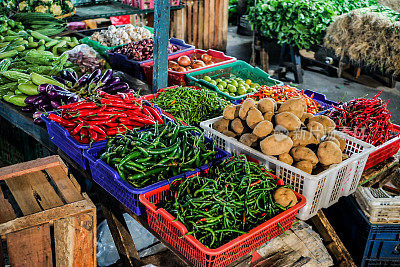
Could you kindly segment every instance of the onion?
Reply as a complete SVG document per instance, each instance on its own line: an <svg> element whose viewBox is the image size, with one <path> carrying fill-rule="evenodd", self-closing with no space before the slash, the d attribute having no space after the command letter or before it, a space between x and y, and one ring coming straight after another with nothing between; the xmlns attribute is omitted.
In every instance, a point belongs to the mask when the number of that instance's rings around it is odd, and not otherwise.
<svg viewBox="0 0 400 267"><path fill-rule="evenodd" d="M195 62L194 60L191 66L193 69L200 68L206 66L206 65L203 61L199 60L195 60Z"/></svg>
<svg viewBox="0 0 400 267"><path fill-rule="evenodd" d="M173 68L179 67L179 64L177 62L170 60L172 61L168 61L168 68L174 69Z"/></svg>
<svg viewBox="0 0 400 267"><path fill-rule="evenodd" d="M206 63L210 61L211 61L212 57L210 55L206 54L202 54L201 56L201 60L205 62Z"/></svg>
<svg viewBox="0 0 400 267"><path fill-rule="evenodd" d="M215 63L212 61L209 61L207 62L204 63L208 66L209 65L211 65Z"/></svg>
<svg viewBox="0 0 400 267"><path fill-rule="evenodd" d="M176 71L179 72L184 72L187 70L183 67L181 66L177 68Z"/></svg>
<svg viewBox="0 0 400 267"><path fill-rule="evenodd" d="M178 59L178 64L184 67L189 66L191 63L191 61L189 57L187 56L180 56Z"/></svg>

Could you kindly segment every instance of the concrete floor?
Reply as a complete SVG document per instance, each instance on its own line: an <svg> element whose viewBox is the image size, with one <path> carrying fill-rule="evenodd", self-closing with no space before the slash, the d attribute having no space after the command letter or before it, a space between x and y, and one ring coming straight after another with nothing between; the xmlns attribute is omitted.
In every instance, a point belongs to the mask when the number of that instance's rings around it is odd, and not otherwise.
<svg viewBox="0 0 400 267"><path fill-rule="evenodd" d="M385 88L381 96L382 100L389 101L388 107L391 112L392 110L392 122L400 125L400 82L397 83L396 88L393 89L385 87L377 81L367 76L362 75L359 79L363 81L364 84L341 78L330 77L320 73L308 70L305 70L303 83L298 85L299 88L312 90L326 95L327 99L335 101L347 101L359 97L372 97L378 93L383 88ZM252 37L239 35L236 32L236 27L229 27L228 33L227 50L227 55L233 56L243 61L250 62L250 58L252 53ZM271 65L271 69L274 69L275 65Z"/></svg>

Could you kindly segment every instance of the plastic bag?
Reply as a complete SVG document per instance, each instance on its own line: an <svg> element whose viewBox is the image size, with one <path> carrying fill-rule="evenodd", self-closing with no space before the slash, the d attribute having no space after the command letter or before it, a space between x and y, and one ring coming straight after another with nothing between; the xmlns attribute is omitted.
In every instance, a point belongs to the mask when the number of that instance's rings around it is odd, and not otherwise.
<svg viewBox="0 0 400 267"><path fill-rule="evenodd" d="M70 61L79 66L81 72L83 73L87 73L87 72L91 73L97 69L103 69L106 64L106 60L99 55L95 50L86 44L82 44L74 47L72 50L68 51Z"/></svg>
<svg viewBox="0 0 400 267"><path fill-rule="evenodd" d="M115 75L116 76L120 78L122 82L124 82L128 83L129 87L142 96L145 95L152 94L152 88L146 83L140 80L135 78L128 74L120 71L118 71L114 73Z"/></svg>
<svg viewBox="0 0 400 267"><path fill-rule="evenodd" d="M157 253L166 249L164 245L142 226L135 220L132 217L125 213L123 215L140 257L144 257L152 255ZM111 233L107 224L106 220L105 220L99 224L97 230L97 262L99 267L108 266L115 263L119 260L119 255L114 243Z"/></svg>

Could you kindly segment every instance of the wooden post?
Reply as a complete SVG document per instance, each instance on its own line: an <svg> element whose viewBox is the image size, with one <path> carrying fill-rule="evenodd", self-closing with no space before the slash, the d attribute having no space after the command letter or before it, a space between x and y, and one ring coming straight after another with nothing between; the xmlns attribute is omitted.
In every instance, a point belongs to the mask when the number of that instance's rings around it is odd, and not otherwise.
<svg viewBox="0 0 400 267"><path fill-rule="evenodd" d="M155 30L154 37L154 54L153 77L153 91L155 92L159 89L167 87L168 77L167 73L168 57L169 26L170 14L170 0L155 0L154 19L154 26Z"/></svg>

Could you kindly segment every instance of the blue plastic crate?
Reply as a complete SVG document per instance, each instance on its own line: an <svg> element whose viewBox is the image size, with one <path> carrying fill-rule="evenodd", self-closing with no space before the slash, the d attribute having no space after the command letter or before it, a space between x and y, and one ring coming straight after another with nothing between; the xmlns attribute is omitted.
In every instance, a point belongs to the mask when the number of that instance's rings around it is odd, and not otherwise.
<svg viewBox="0 0 400 267"><path fill-rule="evenodd" d="M141 215L144 211L144 208L139 201L139 195L149 192L160 187L164 186L178 178L186 178L200 171L204 171L211 166L220 162L231 155L229 153L216 147L217 153L215 160L205 165L199 167L193 170L156 183L140 189L136 188L124 181L114 169L103 161L99 159L100 156L104 151L106 144L97 145L88 150L84 150L84 157L88 160L93 180L133 212L137 215ZM212 139L205 138L207 143L212 143Z"/></svg>
<svg viewBox="0 0 400 267"><path fill-rule="evenodd" d="M88 149L97 144L101 145L106 144L107 140L91 143L93 144L83 144L76 141L64 127L57 123L48 119L48 117L44 114L42 114L41 117L46 124L50 139L55 145L65 153L80 166L85 170L89 167L88 163L86 159L83 155L83 151ZM158 107L154 106L160 113L162 117L169 121L174 122L173 120L163 114L162 110ZM151 105L151 103L144 101L145 105ZM49 112L50 114L55 112Z"/></svg>
<svg viewBox="0 0 400 267"><path fill-rule="evenodd" d="M400 224L371 224L356 202L354 198L352 196L342 199L336 204L327 209L325 213L330 222L357 264L364 266L400 266Z"/></svg>
<svg viewBox="0 0 400 267"><path fill-rule="evenodd" d="M125 55L108 51L107 53L111 67L116 70L122 71L136 78L146 82L146 77L143 69L141 64L147 63L153 61L153 59L149 59L144 61L137 61L131 60ZM182 40L174 38L170 38L169 41L170 43L179 47L181 49L176 52L167 55L169 56L188 51L194 50L195 46L187 44Z"/></svg>

